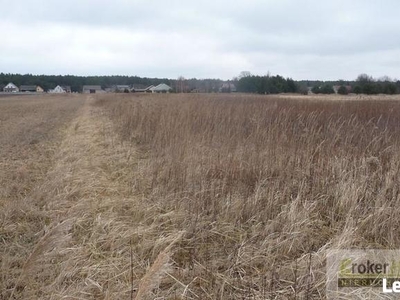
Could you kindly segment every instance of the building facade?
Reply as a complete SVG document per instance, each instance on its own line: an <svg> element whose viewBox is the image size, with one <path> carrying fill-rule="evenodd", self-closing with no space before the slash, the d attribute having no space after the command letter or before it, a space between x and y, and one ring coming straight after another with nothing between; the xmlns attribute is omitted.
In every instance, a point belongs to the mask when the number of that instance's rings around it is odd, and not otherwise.
<svg viewBox="0 0 400 300"><path fill-rule="evenodd" d="M3 89L4 92L9 92L7 93L14 92L19 92L19 88L14 84L12 83L8 83Z"/></svg>

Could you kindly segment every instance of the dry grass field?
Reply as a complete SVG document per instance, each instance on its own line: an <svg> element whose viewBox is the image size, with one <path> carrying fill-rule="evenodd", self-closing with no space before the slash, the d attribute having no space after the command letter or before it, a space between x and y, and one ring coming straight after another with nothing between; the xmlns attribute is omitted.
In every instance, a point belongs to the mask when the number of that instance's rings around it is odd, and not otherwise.
<svg viewBox="0 0 400 300"><path fill-rule="evenodd" d="M389 97L369 99L361 98L231 95L120 95L8 98L0 99L0 197L0 299L322 299L325 293L325 254L329 248L399 248L400 178L400 99Z"/></svg>

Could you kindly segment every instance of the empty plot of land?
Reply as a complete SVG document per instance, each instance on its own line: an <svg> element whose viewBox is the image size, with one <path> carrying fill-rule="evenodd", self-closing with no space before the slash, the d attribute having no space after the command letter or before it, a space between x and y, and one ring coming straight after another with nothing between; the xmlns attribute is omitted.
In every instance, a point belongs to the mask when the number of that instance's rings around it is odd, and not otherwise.
<svg viewBox="0 0 400 300"><path fill-rule="evenodd" d="M396 98L351 100L355 98L299 97L240 95L105 95L90 96L54 96L7 98L0 100L0 194L1 198L0 229L0 298L11 299L252 299L322 299L325 291L325 255L328 248L399 248L400 240L393 230L399 227L400 187L400 102Z"/></svg>
<svg viewBox="0 0 400 300"><path fill-rule="evenodd" d="M127 143L139 148L141 157L135 170L134 188L143 198L143 205L147 205L148 222L163 219L159 235L167 236L185 229L185 236L174 249L170 262L175 267L162 275L161 283L152 292L152 298L178 296L196 299L322 299L325 291L324 261L327 248L399 248L400 238L394 233L400 224L397 215L400 211L400 103L397 97L291 97L273 96L238 95L174 95L135 97L124 95L111 99L104 95L101 102L109 111L121 138ZM136 250L139 261L155 261L154 266L163 266L153 256ZM156 244L157 236L149 232L141 235Z"/></svg>

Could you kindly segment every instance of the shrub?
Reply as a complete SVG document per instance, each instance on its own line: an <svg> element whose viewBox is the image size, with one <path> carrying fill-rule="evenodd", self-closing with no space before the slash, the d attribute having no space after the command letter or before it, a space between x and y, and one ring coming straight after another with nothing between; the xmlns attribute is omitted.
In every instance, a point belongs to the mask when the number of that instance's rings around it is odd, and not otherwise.
<svg viewBox="0 0 400 300"><path fill-rule="evenodd" d="M338 90L338 94L345 95L349 94L348 93L347 88L344 86L340 86Z"/></svg>
<svg viewBox="0 0 400 300"><path fill-rule="evenodd" d="M360 86L359 85L355 85L357 86L354 86L353 91L355 94L361 94L362 92L362 90Z"/></svg>

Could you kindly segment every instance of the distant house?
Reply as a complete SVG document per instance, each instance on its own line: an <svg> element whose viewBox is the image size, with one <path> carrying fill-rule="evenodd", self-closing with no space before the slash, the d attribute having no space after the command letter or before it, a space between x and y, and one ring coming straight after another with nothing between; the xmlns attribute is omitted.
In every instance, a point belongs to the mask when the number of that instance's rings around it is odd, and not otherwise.
<svg viewBox="0 0 400 300"><path fill-rule="evenodd" d="M65 91L67 93L71 93L72 91L70 86L61 86Z"/></svg>
<svg viewBox="0 0 400 300"><path fill-rule="evenodd" d="M132 87L132 91L135 90L135 91L138 90L142 90L146 89L147 86L143 84L133 84Z"/></svg>
<svg viewBox="0 0 400 300"><path fill-rule="evenodd" d="M63 86L57 85L55 88L49 91L51 93L69 93L71 92L71 88L67 86Z"/></svg>
<svg viewBox="0 0 400 300"><path fill-rule="evenodd" d="M41 86L31 85L21 85L19 89L20 92L44 92L43 88L39 87Z"/></svg>
<svg viewBox="0 0 400 300"><path fill-rule="evenodd" d="M156 86L153 85L151 85L147 87L144 92L148 93L152 93L153 92L152 89Z"/></svg>
<svg viewBox="0 0 400 300"><path fill-rule="evenodd" d="M82 92L86 94L98 93L102 93L106 92L102 89L100 85L84 85L83 88Z"/></svg>
<svg viewBox="0 0 400 300"><path fill-rule="evenodd" d="M172 89L171 87L163 83L162 83L158 85L149 89L152 93L169 93Z"/></svg>
<svg viewBox="0 0 400 300"><path fill-rule="evenodd" d="M36 92L36 86L34 85L21 85L19 89L20 92Z"/></svg>
<svg viewBox="0 0 400 300"><path fill-rule="evenodd" d="M219 92L224 93L237 92L236 86L232 83L228 82L224 82L226 83L223 83L221 87L219 88Z"/></svg>
<svg viewBox="0 0 400 300"><path fill-rule="evenodd" d="M141 84L134 84L131 89L131 92L152 92L149 90L155 86L152 85L148 86Z"/></svg>
<svg viewBox="0 0 400 300"><path fill-rule="evenodd" d="M131 87L128 85L114 85L113 87L112 85L111 91L114 92L118 93L119 92L124 92L128 91L129 92L131 91Z"/></svg>
<svg viewBox="0 0 400 300"><path fill-rule="evenodd" d="M19 88L14 84L12 83L8 83L3 89L4 92L9 92L7 93L14 92L19 92Z"/></svg>
<svg viewBox="0 0 400 300"><path fill-rule="evenodd" d="M59 85L58 85L53 89L48 91L51 93L65 93L64 89Z"/></svg>

